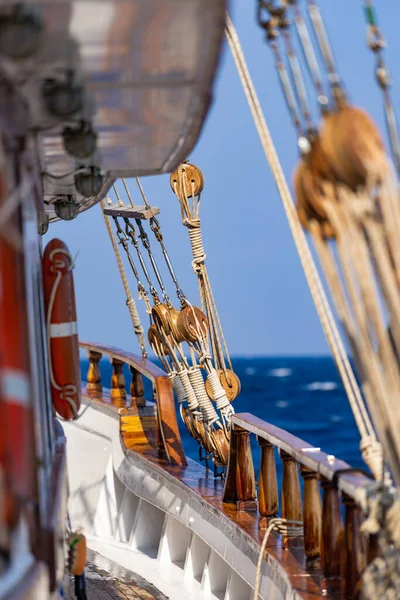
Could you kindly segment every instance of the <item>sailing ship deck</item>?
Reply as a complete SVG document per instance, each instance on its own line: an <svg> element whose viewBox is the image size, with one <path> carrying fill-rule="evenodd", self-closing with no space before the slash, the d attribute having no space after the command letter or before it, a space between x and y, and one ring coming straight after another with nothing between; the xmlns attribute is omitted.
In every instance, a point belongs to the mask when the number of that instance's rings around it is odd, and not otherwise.
<svg viewBox="0 0 400 600"><path fill-rule="evenodd" d="M88 556L88 561L86 569L86 588L88 600L167 600L165 596L142 578L138 575L124 569L112 562L104 559L97 554L89 551ZM71 580L70 589L70 600L76 600L73 580Z"/></svg>
<svg viewBox="0 0 400 600"><path fill-rule="evenodd" d="M260 528L260 515L258 511L250 512L237 510L236 505L223 502L224 482L219 478L214 478L213 474L195 461L188 459L188 464L183 466L170 464L165 458L159 455L156 433L157 424L153 411L153 419L150 415L151 403L147 402L147 407L140 410L119 408L121 435L121 440L126 450L134 452L137 458L142 457L146 462L150 472L154 471L151 476L158 479L157 471L160 469L189 490L191 495L200 496L202 503L207 509L210 515L217 512L239 527L244 537L249 538L260 548L265 534L265 528ZM318 564L314 572L306 569L306 558L303 547L291 547L289 552L283 545L282 536L272 531L269 537L266 549L267 555L278 562L287 574L290 586L303 600L313 600L321 597L321 585L322 573ZM104 388L101 395L95 399L97 407L106 411L116 411L110 399L110 390ZM93 393L89 395L85 385L82 390L82 397L85 403L94 403ZM336 595L326 594L327 598L336 598ZM129 431L124 431L130 421ZM221 519L221 532L224 526ZM114 596L117 598L126 596ZM115 587L116 592L120 589Z"/></svg>
<svg viewBox="0 0 400 600"><path fill-rule="evenodd" d="M263 570L261 597L292 598L307 600L324 597L339 598L343 590L346 598L356 598L361 569L376 556L375 540L364 536L360 531L363 515L354 498L360 501L371 480L339 459L325 453L287 432L246 413L233 416L229 463L226 482L216 478L201 465L185 457L180 438L171 383L165 373L149 361L115 348L81 342L81 348L87 350L89 359L88 383L82 387L82 399L86 406L77 424L64 425L71 454L71 464L87 461L82 473L74 472L71 481L71 508L78 520L86 519L86 530L92 533L92 548L134 570L143 542L151 551L147 556L156 563L146 563L144 571L137 569L167 595L180 599L174 586L184 585L199 547L203 547L200 567L195 569L199 592L215 586L217 598L248 598L254 582L257 562L269 519L280 514L274 448L278 448L283 467L281 512L284 518L304 524L303 536L292 539L272 531L268 539ZM256 435L261 451L259 491L257 495L249 435ZM110 357L113 368L110 388L103 387L100 364L102 356ZM145 399L142 376L151 382L153 402ZM150 543L146 537L148 520L155 519ZM128 386L123 371L124 364L130 367L132 379ZM345 508L345 522L341 521L341 501ZM304 479L304 493L301 492L299 475ZM153 568L158 569L157 577L151 579ZM217 581L209 583L209 572ZM221 569L225 576L216 575Z"/></svg>

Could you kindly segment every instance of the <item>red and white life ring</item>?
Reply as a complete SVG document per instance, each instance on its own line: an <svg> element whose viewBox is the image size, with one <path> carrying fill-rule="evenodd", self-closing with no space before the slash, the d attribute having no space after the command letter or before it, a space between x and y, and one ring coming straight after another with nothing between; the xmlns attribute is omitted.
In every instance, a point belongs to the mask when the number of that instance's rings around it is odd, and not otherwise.
<svg viewBox="0 0 400 600"><path fill-rule="evenodd" d="M53 239L47 245L44 252L43 261L44 292L47 318L47 329L50 365L50 380L54 407L57 413L66 420L77 419L80 406L80 394L81 380L79 354L79 346L74 285L72 272L73 264L72 258L65 243L57 239Z"/></svg>
<svg viewBox="0 0 400 600"><path fill-rule="evenodd" d="M3 489L7 489L6 510L7 520L11 522L18 512L16 499L22 502L35 497L36 489L34 421L31 388L27 304L25 281L24 252L22 242L22 226L20 210L16 210L0 233L0 411L0 466ZM0 208L6 200L6 191L3 187L0 192Z"/></svg>

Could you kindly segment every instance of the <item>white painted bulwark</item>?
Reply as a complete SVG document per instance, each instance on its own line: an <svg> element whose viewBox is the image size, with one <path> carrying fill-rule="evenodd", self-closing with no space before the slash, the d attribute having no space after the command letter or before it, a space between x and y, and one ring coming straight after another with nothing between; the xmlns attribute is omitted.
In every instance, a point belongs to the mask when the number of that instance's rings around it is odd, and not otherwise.
<svg viewBox="0 0 400 600"><path fill-rule="evenodd" d="M138 455L123 448L120 440L118 416L106 407L91 406L77 422L63 424L68 442L68 459L70 467L70 513L73 527L83 526L91 549L144 577L172 600L211 598L222 600L250 600L255 578L259 546L223 514L213 509L196 493L166 472ZM261 590L263 600L277 600L296 598L283 569L272 558L264 563Z"/></svg>

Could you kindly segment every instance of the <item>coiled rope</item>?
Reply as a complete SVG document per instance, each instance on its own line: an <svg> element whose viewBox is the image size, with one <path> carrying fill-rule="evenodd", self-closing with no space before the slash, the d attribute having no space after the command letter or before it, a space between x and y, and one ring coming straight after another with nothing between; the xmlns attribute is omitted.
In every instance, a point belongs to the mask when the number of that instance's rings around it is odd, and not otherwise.
<svg viewBox="0 0 400 600"><path fill-rule="evenodd" d="M207 394L202 374L198 368L191 368L188 372L188 377L196 397L202 414L203 420L207 428L209 428L220 419L219 418Z"/></svg>

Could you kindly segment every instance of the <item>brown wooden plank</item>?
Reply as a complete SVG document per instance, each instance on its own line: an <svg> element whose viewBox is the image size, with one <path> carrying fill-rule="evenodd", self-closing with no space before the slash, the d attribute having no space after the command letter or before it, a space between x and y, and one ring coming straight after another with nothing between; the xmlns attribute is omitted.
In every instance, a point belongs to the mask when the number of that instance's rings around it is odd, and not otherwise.
<svg viewBox="0 0 400 600"><path fill-rule="evenodd" d="M158 412L160 421L162 438L165 443L168 456L172 464L183 465L187 464L186 458L181 440L176 414L173 388L170 380L165 374L156 378L156 384Z"/></svg>

